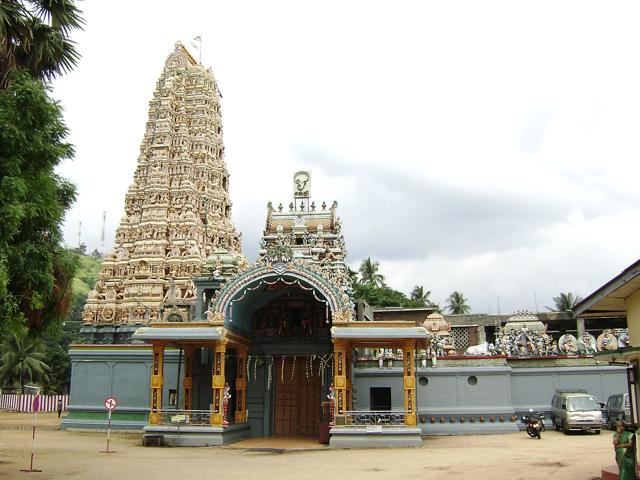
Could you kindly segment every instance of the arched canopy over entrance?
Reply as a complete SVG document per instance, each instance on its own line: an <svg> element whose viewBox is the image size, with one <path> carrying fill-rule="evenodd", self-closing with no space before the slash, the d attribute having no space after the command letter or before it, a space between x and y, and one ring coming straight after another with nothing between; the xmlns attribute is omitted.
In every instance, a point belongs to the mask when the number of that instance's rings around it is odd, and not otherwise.
<svg viewBox="0 0 640 480"><path fill-rule="evenodd" d="M248 336L255 327L252 323L252 314L269 303L286 296L290 297L294 293L301 297L307 297L311 301L321 304L325 310L325 325L329 324L349 320L352 313L348 295L340 290L332 281L320 273L304 265L259 265L235 277L220 290L212 303L211 309L215 320L224 320L224 326L229 329Z"/></svg>
<svg viewBox="0 0 640 480"><path fill-rule="evenodd" d="M259 264L229 280L218 292L210 306L214 323L247 339L250 346L248 352L252 375L247 385L247 396L253 415L248 418L254 435L288 434L299 435L317 434L321 402L327 398L330 386L332 349L330 329L335 322L344 322L350 313L350 300L332 280L310 266L299 264L278 262L274 264Z"/></svg>

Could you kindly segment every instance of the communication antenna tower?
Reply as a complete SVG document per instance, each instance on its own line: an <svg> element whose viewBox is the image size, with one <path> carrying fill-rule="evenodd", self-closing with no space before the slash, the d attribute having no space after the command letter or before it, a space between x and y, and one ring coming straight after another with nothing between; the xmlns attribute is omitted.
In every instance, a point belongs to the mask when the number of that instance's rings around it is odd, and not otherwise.
<svg viewBox="0 0 640 480"><path fill-rule="evenodd" d="M82 221L79 222L78 231L78 248L81 248L81 237Z"/></svg>
<svg viewBox="0 0 640 480"><path fill-rule="evenodd" d="M100 239L101 241L100 246L102 254L104 257L105 251L105 236L106 216L106 211L103 211L102 220L101 236Z"/></svg>

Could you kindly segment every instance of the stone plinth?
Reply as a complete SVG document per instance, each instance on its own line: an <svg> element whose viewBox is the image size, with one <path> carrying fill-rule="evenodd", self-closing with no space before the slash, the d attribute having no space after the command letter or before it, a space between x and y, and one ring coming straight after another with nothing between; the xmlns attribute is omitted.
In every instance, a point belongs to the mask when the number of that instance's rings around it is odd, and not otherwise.
<svg viewBox="0 0 640 480"><path fill-rule="evenodd" d="M183 447L193 447L220 446L236 442L251 437L250 426L248 423L229 425L228 427L190 426L156 425L148 425L144 427L143 445L148 446Z"/></svg>
<svg viewBox="0 0 640 480"><path fill-rule="evenodd" d="M380 448L403 447L422 447L421 430L418 428L407 427L401 426L382 426L379 431L367 431L367 427L335 427L330 430L331 437L329 446L333 448Z"/></svg>

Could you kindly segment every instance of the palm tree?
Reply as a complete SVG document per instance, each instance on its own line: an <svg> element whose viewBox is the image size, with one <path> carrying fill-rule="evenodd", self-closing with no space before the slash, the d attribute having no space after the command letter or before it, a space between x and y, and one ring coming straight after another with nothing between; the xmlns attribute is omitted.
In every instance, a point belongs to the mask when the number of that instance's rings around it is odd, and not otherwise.
<svg viewBox="0 0 640 480"><path fill-rule="evenodd" d="M20 384L20 393L24 393L24 385L28 382L46 380L50 367L44 362L45 356L43 345L37 338L28 334L28 329L24 326L20 326L11 331L0 346L1 355L0 360L1 364L0 369L0 385L14 386L16 384Z"/></svg>
<svg viewBox="0 0 640 480"><path fill-rule="evenodd" d="M80 29L85 24L80 12L73 0L1 0L0 5L0 88L6 88L9 71L20 67L27 70L37 79L49 79L73 69L80 57L74 43L70 38L71 30Z"/></svg>
<svg viewBox="0 0 640 480"><path fill-rule="evenodd" d="M465 298L462 292L454 291L448 298L448 302L446 307L449 309L449 313L454 314L467 314L471 311L470 307L467 303L468 300Z"/></svg>
<svg viewBox="0 0 640 480"><path fill-rule="evenodd" d="M429 301L429 306L433 308L433 310L435 313L444 314L443 308L441 306L439 302L435 302Z"/></svg>
<svg viewBox="0 0 640 480"><path fill-rule="evenodd" d="M375 261L372 261L370 257L366 258L368 259L363 260L360 266L359 270L361 277L360 283L364 285L379 287L385 286L385 280L383 275L378 272L379 266L379 262Z"/></svg>
<svg viewBox="0 0 640 480"><path fill-rule="evenodd" d="M431 305L431 302L429 298L431 291L425 291L423 286L416 285L413 289L410 295L410 299L413 304L423 306Z"/></svg>
<svg viewBox="0 0 640 480"><path fill-rule="evenodd" d="M582 299L581 297L570 292L566 293L561 293L556 297L552 297L556 308L545 307L552 311L562 312L571 311Z"/></svg>

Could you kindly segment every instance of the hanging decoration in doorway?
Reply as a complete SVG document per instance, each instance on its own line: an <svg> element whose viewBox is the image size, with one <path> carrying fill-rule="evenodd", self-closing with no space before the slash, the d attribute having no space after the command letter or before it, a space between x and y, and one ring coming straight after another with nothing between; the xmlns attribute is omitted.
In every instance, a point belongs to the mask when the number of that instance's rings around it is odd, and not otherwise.
<svg viewBox="0 0 640 480"><path fill-rule="evenodd" d="M270 361L268 367L268 379L267 390L270 390L271 386L272 378L272 373L274 360L272 356L270 359Z"/></svg>
<svg viewBox="0 0 640 480"><path fill-rule="evenodd" d="M246 367L246 374L247 382L251 381L250 380L250 364L252 356L251 358L250 354L247 358Z"/></svg>
<svg viewBox="0 0 640 480"><path fill-rule="evenodd" d="M285 359L284 354L281 358L281 383L284 383L284 371Z"/></svg>
<svg viewBox="0 0 640 480"><path fill-rule="evenodd" d="M307 360L305 363L305 370L306 380L308 384L309 382L309 373L311 368L312 370L312 366L313 358L315 358L315 355L311 356L309 356L308 355Z"/></svg>
<svg viewBox="0 0 640 480"><path fill-rule="evenodd" d="M296 359L298 357L294 355L293 358L291 373L291 375L290 380L293 381L295 375Z"/></svg>
<svg viewBox="0 0 640 480"><path fill-rule="evenodd" d="M325 355L321 357L320 356L319 369L319 375L321 378L321 383L323 387L325 383L325 371L331 362L332 356L330 353L329 355Z"/></svg>
<svg viewBox="0 0 640 480"><path fill-rule="evenodd" d="M257 380L257 372L258 362L258 358L255 358L254 363L254 382L258 381Z"/></svg>

